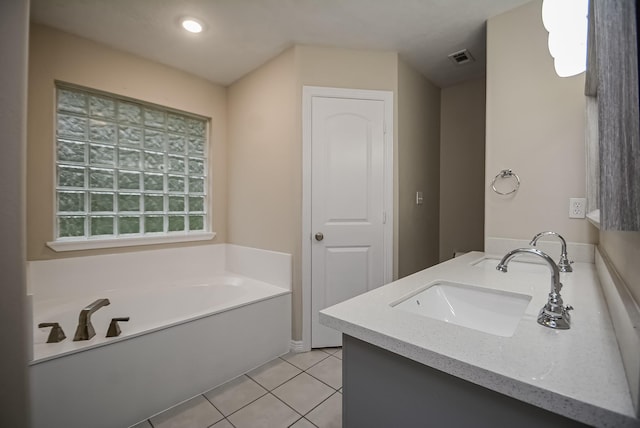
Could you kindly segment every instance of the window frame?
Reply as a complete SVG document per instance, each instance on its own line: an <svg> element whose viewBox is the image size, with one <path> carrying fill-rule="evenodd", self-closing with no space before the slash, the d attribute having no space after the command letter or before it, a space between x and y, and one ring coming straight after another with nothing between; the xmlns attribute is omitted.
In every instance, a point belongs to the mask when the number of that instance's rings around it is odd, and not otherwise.
<svg viewBox="0 0 640 428"><path fill-rule="evenodd" d="M211 118L134 98L56 80L54 85L53 152L54 165L52 186L53 196L53 223L54 239L45 244L55 251L66 251L134 246L179 242L197 241L213 239L216 234L212 230L212 216L211 155L210 150ZM118 222L116 218L122 215L116 206L119 193L132 193L114 183L113 189L114 205L112 212L114 219L113 235L91 235L90 224L91 220L90 195L101 190L93 190L85 180L83 189L84 209L83 214L85 225L85 232L83 236L71 237L59 237L59 222L60 215L58 200L59 192L58 173L59 165L65 162L58 159L58 146L60 138L58 134L59 126L58 118L60 113L58 109L58 100L60 92L65 90L78 91L90 96L105 97L118 103L122 102L131 103L141 107L162 111L164 115L172 114L203 121L205 126L203 154L195 156L204 160L204 190L196 196L204 198L203 215L203 230L193 230L169 231L167 224L170 213L168 203L169 191L166 180L171 171L160 167L163 178L163 210L152 213L163 217L163 232L145 232L142 219L146 214L142 206L138 212L127 213L132 217L136 217L141 221L138 233L122 234L117 229ZM88 157L92 142L88 135L81 141L84 145L85 157L82 167L86 170L92 167L91 161ZM169 147L165 144L162 153L164 157L163 167L168 165ZM131 169L141 174L141 183L145 173L145 166L142 164ZM132 192L142 198L148 193L142 187ZM121 168L116 161L113 166L105 167L117 173ZM188 190L181 194L187 201L191 194ZM187 182L191 174L185 169L184 177ZM113 122L117 126L123 123L117 117ZM117 149L122 148L117 140L112 145ZM142 157L144 151L143 140L139 148ZM189 155L185 147L185 162L189 161ZM91 119L91 112L86 112L87 121ZM184 214L185 218L190 215L185 206ZM169 132L165 125L162 131L165 135ZM141 129L147 129L142 122Z"/></svg>

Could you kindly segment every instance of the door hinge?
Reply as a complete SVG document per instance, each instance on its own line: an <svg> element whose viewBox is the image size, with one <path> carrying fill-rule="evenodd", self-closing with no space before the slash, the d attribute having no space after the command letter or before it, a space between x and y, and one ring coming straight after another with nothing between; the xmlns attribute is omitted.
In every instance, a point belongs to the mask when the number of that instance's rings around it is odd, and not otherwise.
<svg viewBox="0 0 640 428"><path fill-rule="evenodd" d="M383 211L383 219L382 223L385 224L386 224L387 220L387 215L386 211Z"/></svg>
<svg viewBox="0 0 640 428"><path fill-rule="evenodd" d="M383 121L383 134L386 135L387 133L387 126L386 121Z"/></svg>

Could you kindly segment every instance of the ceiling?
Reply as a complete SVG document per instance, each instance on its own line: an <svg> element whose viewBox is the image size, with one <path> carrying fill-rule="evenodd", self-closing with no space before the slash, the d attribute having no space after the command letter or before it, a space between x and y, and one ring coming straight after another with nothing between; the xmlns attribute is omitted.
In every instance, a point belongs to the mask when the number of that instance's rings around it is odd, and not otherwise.
<svg viewBox="0 0 640 428"><path fill-rule="evenodd" d="M487 19L525 3L530 0L31 0L32 20L183 70L225 86L232 83L294 44L394 51L438 86L444 87L485 75L485 23ZM178 20L184 16L194 16L205 23L206 31L196 35L187 33L179 27ZM453 64L446 55L467 48L477 61L464 65Z"/></svg>

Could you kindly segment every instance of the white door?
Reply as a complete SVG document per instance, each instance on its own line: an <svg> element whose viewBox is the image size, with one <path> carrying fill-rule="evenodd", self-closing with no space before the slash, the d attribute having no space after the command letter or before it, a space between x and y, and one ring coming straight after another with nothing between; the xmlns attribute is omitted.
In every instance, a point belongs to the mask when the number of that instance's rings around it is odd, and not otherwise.
<svg viewBox="0 0 640 428"><path fill-rule="evenodd" d="M383 285L385 277L384 229L385 211L384 191L385 185L385 156L384 137L385 100L319 97L311 98L311 298L312 313L311 346L316 347L341 346L341 334L318 323L318 311L322 309Z"/></svg>

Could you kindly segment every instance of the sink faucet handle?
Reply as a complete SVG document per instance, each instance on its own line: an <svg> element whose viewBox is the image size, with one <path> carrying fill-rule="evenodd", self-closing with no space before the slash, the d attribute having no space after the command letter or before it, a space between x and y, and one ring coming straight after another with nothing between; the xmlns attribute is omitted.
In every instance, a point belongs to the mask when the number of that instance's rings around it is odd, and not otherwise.
<svg viewBox="0 0 640 428"><path fill-rule="evenodd" d="M571 264L574 262L568 260L567 251L567 247L566 240L559 233L551 231L545 231L537 234L533 237L529 244L532 246L536 246L537 242L541 237L546 236L554 236L558 238L561 242L561 255L559 260L558 265L560 272L568 273L573 271Z"/></svg>
<svg viewBox="0 0 640 428"><path fill-rule="evenodd" d="M562 254L560 259L558 263L558 265L560 272L572 272L573 270L571 266L574 262L575 261L569 261L565 252L564 254Z"/></svg>
<svg viewBox="0 0 640 428"><path fill-rule="evenodd" d="M112 318L107 332L106 337L116 337L120 335L121 334L121 330L119 326L118 322L128 322L130 319L130 317L120 317L118 318Z"/></svg>
<svg viewBox="0 0 640 428"><path fill-rule="evenodd" d="M63 330L57 322L52 323L42 323L38 324L38 328L52 327L49 333L49 335L46 343L56 343L60 342L66 338L66 336Z"/></svg>

